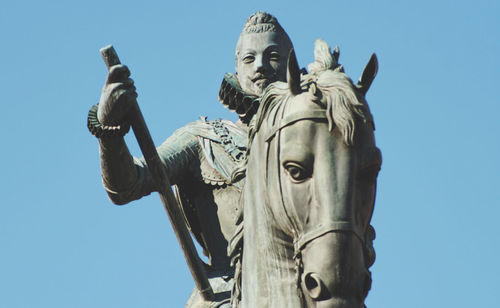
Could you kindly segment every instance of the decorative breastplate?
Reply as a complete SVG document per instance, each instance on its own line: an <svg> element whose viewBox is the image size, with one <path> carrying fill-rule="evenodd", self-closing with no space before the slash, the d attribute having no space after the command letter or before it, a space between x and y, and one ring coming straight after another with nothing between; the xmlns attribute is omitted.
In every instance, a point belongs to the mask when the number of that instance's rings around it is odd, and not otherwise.
<svg viewBox="0 0 500 308"><path fill-rule="evenodd" d="M245 160L246 155L247 137L247 133L230 121L220 119L208 121L203 116L199 125L204 128L196 131L196 134L199 138L200 145L203 152L200 163L200 169L203 180L206 184L218 187L223 187L227 185L232 184L231 179L232 172L236 169L239 164ZM237 185L238 189L242 188Z"/></svg>
<svg viewBox="0 0 500 308"><path fill-rule="evenodd" d="M232 138L228 128L224 125L220 119L216 119L218 120L209 121L216 135L220 137L221 142L225 149L226 153L232 157L235 162L240 162L246 158L246 147L238 147Z"/></svg>

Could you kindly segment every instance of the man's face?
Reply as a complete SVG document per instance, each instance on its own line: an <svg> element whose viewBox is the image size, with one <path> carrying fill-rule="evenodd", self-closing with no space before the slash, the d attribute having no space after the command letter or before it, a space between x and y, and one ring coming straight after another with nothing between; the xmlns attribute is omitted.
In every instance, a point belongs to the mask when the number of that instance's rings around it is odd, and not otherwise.
<svg viewBox="0 0 500 308"><path fill-rule="evenodd" d="M275 81L286 81L286 76L287 58L291 45L287 37L281 33L273 32L264 32L262 33L246 33L241 36L238 47L238 52L236 60L236 71L238 80L244 92L255 95L261 95L264 89L271 83Z"/></svg>

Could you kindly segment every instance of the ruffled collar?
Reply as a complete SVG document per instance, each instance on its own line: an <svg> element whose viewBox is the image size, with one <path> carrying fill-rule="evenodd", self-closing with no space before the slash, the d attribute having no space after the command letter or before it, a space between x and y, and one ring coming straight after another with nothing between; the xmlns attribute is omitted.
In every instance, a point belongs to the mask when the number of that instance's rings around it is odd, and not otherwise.
<svg viewBox="0 0 500 308"><path fill-rule="evenodd" d="M243 123L248 124L254 115L257 111L260 103L260 98L257 96L251 95L244 93L235 75L231 73L225 73L220 89L218 98L221 103L230 110L236 112Z"/></svg>

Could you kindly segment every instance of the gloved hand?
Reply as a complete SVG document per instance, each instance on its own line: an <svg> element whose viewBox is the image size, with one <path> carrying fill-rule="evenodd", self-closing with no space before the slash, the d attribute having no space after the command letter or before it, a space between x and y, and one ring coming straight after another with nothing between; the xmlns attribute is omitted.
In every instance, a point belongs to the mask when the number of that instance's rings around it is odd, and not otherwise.
<svg viewBox="0 0 500 308"><path fill-rule="evenodd" d="M113 126L123 124L123 123L131 108L135 103L137 96L136 89L133 81L130 77L130 71L127 66L119 64L120 65L115 65L110 68L106 82L103 88L98 108L97 116L98 120L102 125Z"/></svg>

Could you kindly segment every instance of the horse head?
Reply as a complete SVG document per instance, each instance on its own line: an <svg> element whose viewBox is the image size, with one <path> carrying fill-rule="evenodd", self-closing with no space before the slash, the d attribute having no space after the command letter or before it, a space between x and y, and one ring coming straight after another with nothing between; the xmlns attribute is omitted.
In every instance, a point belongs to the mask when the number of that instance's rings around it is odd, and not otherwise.
<svg viewBox="0 0 500 308"><path fill-rule="evenodd" d="M315 62L309 65L310 74L301 77L293 49L290 54L288 69L288 83L274 83L263 93L262 102L251 129L250 140L254 140L250 148L252 152L256 151L265 152L258 160L266 160L265 167L259 165L254 167L265 169L264 179L259 180L266 186L257 193L264 193L265 204L264 215L256 214L257 202L245 206L245 231L247 228L247 216L256 223L251 228L268 228L269 236L277 234L276 246L267 249L277 251L277 259L292 259L297 302L306 307L362 308L371 283L369 268L373 262L374 256L371 244L374 234L370 223L374 205L377 175L381 164L381 154L375 144L373 120L364 96L376 72L376 58L372 58L358 85L354 85L337 63L337 59L325 42L318 40L315 47ZM276 273L280 281L286 281L288 276L282 273L291 265L285 262ZM251 177L257 170L247 170L247 184L257 183ZM256 231L248 230L249 240L258 237ZM253 188L245 193L245 198L259 190ZM243 266L245 267L245 257L248 247L245 239ZM250 153L248 168L252 168L252 157L256 153ZM258 145L254 139L265 141L266 146ZM260 244L267 240L264 234L260 239ZM261 263L267 252L262 249ZM286 289L285 284L281 282L281 289ZM280 301L273 302L284 307ZM243 271L243 280L248 273ZM260 265L254 261L255 268ZM281 245L284 249L275 248Z"/></svg>

